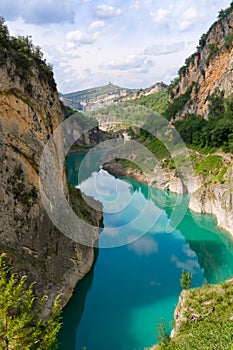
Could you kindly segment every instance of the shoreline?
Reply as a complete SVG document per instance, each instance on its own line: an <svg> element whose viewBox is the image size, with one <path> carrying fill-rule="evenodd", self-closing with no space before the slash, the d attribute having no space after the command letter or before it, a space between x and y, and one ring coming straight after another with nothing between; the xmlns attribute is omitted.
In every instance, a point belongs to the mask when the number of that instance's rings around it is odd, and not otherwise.
<svg viewBox="0 0 233 350"><path fill-rule="evenodd" d="M195 213L215 215L217 222L217 226L222 229L233 238L233 194L231 181L223 184L211 184L206 187L203 180L199 175L190 180L193 182L193 191L192 191L189 203L189 209ZM162 190L166 190L177 194L186 193L179 178L175 177L173 171L168 172L163 176L161 178L161 172L151 175L143 174L138 170L127 168L120 164L112 162L104 165L103 169L116 176L129 177L137 181Z"/></svg>
<svg viewBox="0 0 233 350"><path fill-rule="evenodd" d="M89 152L91 148L86 148L80 149L82 148L78 149L71 149L73 148L69 149L68 153L67 153L66 157L73 154L78 154L87 153Z"/></svg>

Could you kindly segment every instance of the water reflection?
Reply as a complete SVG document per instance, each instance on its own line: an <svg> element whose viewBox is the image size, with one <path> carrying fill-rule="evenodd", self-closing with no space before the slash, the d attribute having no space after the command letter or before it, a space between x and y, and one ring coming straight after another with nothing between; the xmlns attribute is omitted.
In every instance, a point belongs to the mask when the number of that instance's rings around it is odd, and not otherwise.
<svg viewBox="0 0 233 350"><path fill-rule="evenodd" d="M204 279L210 283L228 278L233 275L233 243L226 234L216 228L216 224L212 216L192 214L188 211L182 221L171 234L166 234L166 226L177 203L177 195L169 192L149 188L132 180L115 178L105 172L96 170L91 173L91 178L87 177L82 179L81 188L86 194L100 197L104 205L104 231L100 235L100 244L103 246L122 238L122 233L127 244L121 247L113 249L101 249L98 260L95 266L95 275L92 270L84 284L82 292L82 283L78 286L77 291L65 311L65 322L62 337L64 344L59 350L80 350L84 345L89 350L128 350L134 349L141 350L155 343L155 326L159 318L164 318L168 327L180 292L179 280L183 268L193 273L193 286L200 286ZM77 186L79 180L75 176L76 170L70 172L70 167L77 168L77 159L68 168L68 178ZM185 202L188 196L179 197L180 208ZM117 202L123 204L123 208L118 212L117 208ZM92 185L93 178L98 186ZM115 209L114 214L108 208Z"/></svg>
<svg viewBox="0 0 233 350"><path fill-rule="evenodd" d="M59 350L65 350L70 349L68 350L76 349L76 329L82 317L85 307L86 297L92 285L94 276L94 267L96 262L98 258L99 250L95 248L95 258L94 263L91 269L87 275L79 282L69 303L63 312L63 318L67 321L63 323L62 328L59 334L58 340L59 346Z"/></svg>

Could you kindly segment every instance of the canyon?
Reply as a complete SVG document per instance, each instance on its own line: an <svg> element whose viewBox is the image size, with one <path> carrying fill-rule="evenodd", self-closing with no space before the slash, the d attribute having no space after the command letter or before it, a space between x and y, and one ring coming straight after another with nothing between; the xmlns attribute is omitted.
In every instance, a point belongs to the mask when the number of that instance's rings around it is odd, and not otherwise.
<svg viewBox="0 0 233 350"><path fill-rule="evenodd" d="M62 120L61 107L52 73L43 61L30 53L28 57L22 54L19 61L20 54L6 39L5 46L1 47L0 86L0 156L1 160L0 165L1 182L0 193L0 251L6 253L8 262L19 276L27 275L30 283L35 281L35 293L40 296L44 295L48 296L44 312L45 316L49 314L53 303L57 295L61 293L61 307L68 302L77 283L91 268L94 258L93 248L83 246L68 238L53 225L44 209L39 190L39 173L41 157L45 146L48 140ZM62 173L62 185L67 200L75 203L76 211L82 211L93 225L90 235L93 241L98 240L98 222L102 215L100 205L99 212L91 211L78 191L69 192L67 184L65 171ZM55 165L59 171L61 157L64 153L62 137L53 146Z"/></svg>

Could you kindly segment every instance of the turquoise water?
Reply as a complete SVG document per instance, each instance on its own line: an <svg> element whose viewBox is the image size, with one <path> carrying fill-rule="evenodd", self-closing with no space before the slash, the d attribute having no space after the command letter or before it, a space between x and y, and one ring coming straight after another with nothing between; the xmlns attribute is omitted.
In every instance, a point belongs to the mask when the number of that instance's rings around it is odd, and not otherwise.
<svg viewBox="0 0 233 350"><path fill-rule="evenodd" d="M103 248L95 250L96 257L94 266L88 275L79 283L71 300L63 312L64 324L59 336L60 345L59 350L81 350L84 345L89 350L141 350L155 343L156 326L160 319L164 320L168 330L170 330L170 322L173 318L173 313L179 297L180 289L179 280L183 269L190 271L193 275L193 287L202 285L203 282L214 283L222 281L233 276L233 242L227 234L217 228L214 218L209 215L192 214L188 210L179 226L171 233L165 233L169 219L176 203L176 195L154 189L150 189L146 186L128 179L118 179L102 170L90 172L82 177L79 186L86 194L91 195L102 201L104 208L103 222L104 226L99 239L99 246L112 248ZM69 179L74 185L78 185L77 174L83 155L72 155L67 160L68 169L67 174Z"/></svg>

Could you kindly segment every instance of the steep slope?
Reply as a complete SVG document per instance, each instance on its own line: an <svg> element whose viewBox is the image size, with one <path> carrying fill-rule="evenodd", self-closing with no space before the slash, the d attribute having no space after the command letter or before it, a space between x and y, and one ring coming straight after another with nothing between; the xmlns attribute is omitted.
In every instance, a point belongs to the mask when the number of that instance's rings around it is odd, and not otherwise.
<svg viewBox="0 0 233 350"><path fill-rule="evenodd" d="M233 38L233 3L228 9L220 11L219 16L219 20L214 23L206 34L203 34L199 42L196 53L187 58L184 66L180 68L178 78L174 80L170 87L170 99L172 103L180 96L188 93L188 97L186 103L171 117L178 118L188 113L192 113L207 118L208 114L208 97L217 89L224 92L224 97L228 97L233 92L233 48L232 44Z"/></svg>
<svg viewBox="0 0 233 350"><path fill-rule="evenodd" d="M62 301L64 305L67 302L77 281L90 269L94 256L92 248L84 247L67 238L53 226L43 207L39 191L39 169L41 155L49 137L62 120L62 114L55 83L51 69L44 63L40 50L34 47L28 38L10 38L7 28L1 19L0 28L1 43L0 48L0 169L1 180L0 195L0 251L6 252L13 268L20 274L28 274L30 280L37 282L35 287L38 294L47 294L51 303L57 293L63 293ZM98 219L101 215L90 211L84 201L79 194L73 194L71 198L68 192L65 172L63 178L63 186L67 197L74 203L76 195L77 211L81 207L82 213L88 217L93 224L98 225ZM59 155L63 152L63 144L61 139L53 150L59 164ZM98 236L98 229L93 229L92 235L94 241Z"/></svg>

